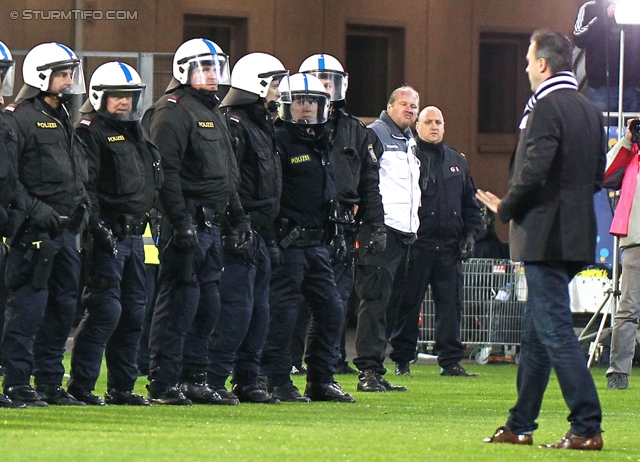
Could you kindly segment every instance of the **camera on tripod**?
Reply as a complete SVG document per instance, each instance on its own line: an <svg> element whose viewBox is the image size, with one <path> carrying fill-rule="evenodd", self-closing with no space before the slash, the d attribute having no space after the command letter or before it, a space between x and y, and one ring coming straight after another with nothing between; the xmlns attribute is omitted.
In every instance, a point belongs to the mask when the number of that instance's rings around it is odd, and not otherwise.
<svg viewBox="0 0 640 462"><path fill-rule="evenodd" d="M631 133L631 142L632 144L636 143L640 144L640 120L638 119L633 119L629 125L629 129Z"/></svg>

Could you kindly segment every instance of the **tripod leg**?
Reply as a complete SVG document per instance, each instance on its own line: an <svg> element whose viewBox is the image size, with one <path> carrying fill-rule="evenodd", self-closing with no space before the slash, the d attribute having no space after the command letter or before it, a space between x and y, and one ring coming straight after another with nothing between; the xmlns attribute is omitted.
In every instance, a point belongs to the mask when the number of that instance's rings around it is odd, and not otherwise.
<svg viewBox="0 0 640 462"><path fill-rule="evenodd" d="M583 341L586 340L594 334L587 334L590 328L596 321L597 317L608 304L609 301L612 294L611 290L607 290L605 298L599 307L594 313L581 333L578 338L579 341Z"/></svg>
<svg viewBox="0 0 640 462"><path fill-rule="evenodd" d="M600 342L603 329L606 322L606 319L609 312L609 305L607 305L607 308L603 310L602 314L602 318L595 338L591 344L589 349L590 353L587 365L588 368L591 367L596 350L597 346Z"/></svg>

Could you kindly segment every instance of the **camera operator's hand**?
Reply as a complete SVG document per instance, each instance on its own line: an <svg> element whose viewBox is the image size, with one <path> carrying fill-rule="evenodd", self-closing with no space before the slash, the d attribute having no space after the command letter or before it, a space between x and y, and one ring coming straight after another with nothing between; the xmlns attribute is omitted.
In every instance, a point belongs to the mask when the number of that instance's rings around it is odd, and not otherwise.
<svg viewBox="0 0 640 462"><path fill-rule="evenodd" d="M629 141L633 140L632 139L631 125L634 120L637 120L635 119L630 119L627 121L627 125L625 133L625 139L627 139Z"/></svg>

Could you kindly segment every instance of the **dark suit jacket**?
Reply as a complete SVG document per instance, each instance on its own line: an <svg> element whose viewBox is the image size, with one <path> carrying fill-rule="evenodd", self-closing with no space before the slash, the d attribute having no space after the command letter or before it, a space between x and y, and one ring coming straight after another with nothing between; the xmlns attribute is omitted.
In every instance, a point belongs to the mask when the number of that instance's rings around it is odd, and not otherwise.
<svg viewBox="0 0 640 462"><path fill-rule="evenodd" d="M557 90L538 100L529 116L527 126L521 131L519 141L512 159L510 177L510 189L503 199L498 211L499 218L504 222L510 221L510 243L511 258L516 261L536 262L545 261L593 262L595 258L596 222L593 204L593 194L601 188L605 164L605 135L601 115L594 105L574 90Z"/></svg>

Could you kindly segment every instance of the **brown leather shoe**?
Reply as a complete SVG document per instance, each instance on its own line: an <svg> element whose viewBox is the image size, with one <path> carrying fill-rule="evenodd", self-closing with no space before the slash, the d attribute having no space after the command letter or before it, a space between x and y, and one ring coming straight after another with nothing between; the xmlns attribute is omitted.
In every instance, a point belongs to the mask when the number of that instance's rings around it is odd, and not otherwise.
<svg viewBox="0 0 640 462"><path fill-rule="evenodd" d="M600 433L594 435L590 437L583 437L573 434L569 431L563 436L561 440L553 444L547 444L539 447L549 448L564 449L593 450L601 450L603 446L603 441Z"/></svg>
<svg viewBox="0 0 640 462"><path fill-rule="evenodd" d="M483 438L483 442L488 443L506 443L520 445L533 445L533 439L531 434L516 434L512 432L503 426L498 428L495 433L492 437Z"/></svg>

